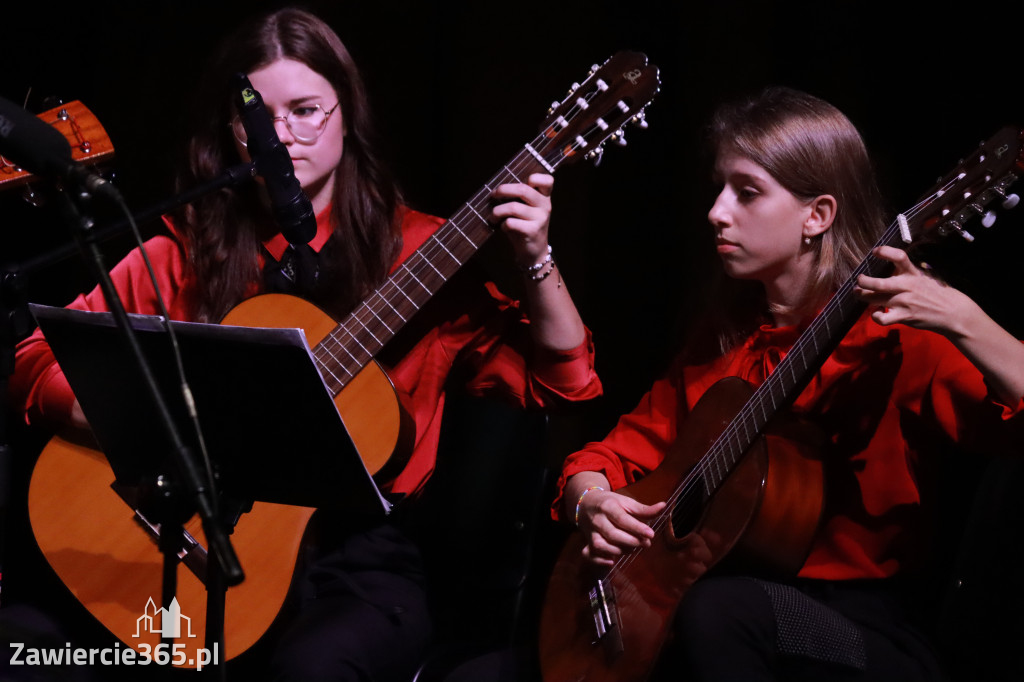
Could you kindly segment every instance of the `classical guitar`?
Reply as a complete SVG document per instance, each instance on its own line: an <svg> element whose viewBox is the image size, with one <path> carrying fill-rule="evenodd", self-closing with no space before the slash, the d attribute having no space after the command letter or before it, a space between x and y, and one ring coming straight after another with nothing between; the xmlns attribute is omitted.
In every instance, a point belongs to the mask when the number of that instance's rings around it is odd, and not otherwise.
<svg viewBox="0 0 1024 682"><path fill-rule="evenodd" d="M112 159L114 155L114 147L104 128L95 115L82 103L76 100L50 109L38 115L39 118L63 134L71 146L72 160L88 165L97 164ZM0 191L21 186L33 180L35 176L0 155Z"/></svg>
<svg viewBox="0 0 1024 682"><path fill-rule="evenodd" d="M373 357L495 231L487 219L492 189L502 183L524 180L533 172L552 172L562 165L583 158L598 159L607 141L621 140L627 123L644 125L645 108L659 89L658 71L641 53L621 52L592 70L581 84L574 84L565 100L554 104L540 131L421 246L372 294L340 323L305 301L286 295L262 295L242 303L224 318L224 325L303 328L325 382L369 472L385 475L403 434L401 410L389 379ZM158 636L135 637L137 623L149 598L159 601L162 557L153 544L160 531L112 490L113 473L96 447L56 437L45 448L34 470L29 495L30 516L38 544L60 578L95 617L128 646L157 645ZM226 593L224 661L238 655L253 645L274 620L284 600L311 509L257 502L237 520L231 540L248 579ZM187 523L183 565L190 570L179 572L177 597L182 613L192 619L193 632L203 632L205 624L205 541L197 517ZM184 640L187 660L196 660L202 638Z"/></svg>
<svg viewBox="0 0 1024 682"><path fill-rule="evenodd" d="M701 571L692 559L693 534L701 536L712 553L710 568L726 557L758 561L769 573L795 575L807 556L822 511L822 467L813 454L815 436L780 418L866 307L852 294L857 275L882 276L890 266L869 253L764 382L755 389L739 378L723 379L708 390L680 426L678 436L662 464L648 476L618 491L648 505L667 499L667 509L651 523L656 535L650 547L625 555L606 571L596 571L581 555L586 540L578 530L568 539L550 579L541 618L539 653L544 682L626 682L643 680L650 674L666 638L679 603ZM955 231L972 240L964 225L979 215L987 227L994 214L985 207L1000 197L1009 208L1018 200L1006 190L1024 170L1021 131L1007 127L985 143L910 210L898 216L877 244L904 247L928 233L941 235Z"/></svg>

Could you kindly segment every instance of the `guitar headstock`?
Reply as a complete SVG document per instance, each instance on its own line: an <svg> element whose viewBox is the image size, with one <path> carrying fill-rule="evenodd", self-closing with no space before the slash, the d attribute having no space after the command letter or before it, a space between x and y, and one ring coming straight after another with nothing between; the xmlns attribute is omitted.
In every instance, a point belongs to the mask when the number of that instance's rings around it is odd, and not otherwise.
<svg viewBox="0 0 1024 682"><path fill-rule="evenodd" d="M97 118L84 104L76 100L53 108L37 115L41 120L53 127L66 138L71 148L72 160L89 165L96 164L114 157L114 148L110 138ZM5 158L0 157L0 191L16 187L30 182L36 177Z"/></svg>
<svg viewBox="0 0 1024 682"><path fill-rule="evenodd" d="M1008 188L1024 173L1024 131L1013 127L1005 127L991 138L985 141L971 154L959 163L955 169L940 179L912 210L900 216L900 223L905 219L903 241L907 241L908 234L943 237L954 232L971 242L974 238L966 228L973 219L981 217L981 226L988 228L995 222L996 214L989 206L998 200L1006 210L1012 208L1019 202L1019 196L1008 192Z"/></svg>
<svg viewBox="0 0 1024 682"><path fill-rule="evenodd" d="M573 84L564 100L554 102L543 125L541 133L533 148L548 170L552 171L561 164L583 158L599 161L608 140L625 145L625 125L631 124L646 128L645 109L659 90L660 84L658 68L648 63L646 55L636 52L623 51L615 54L602 65L593 67L583 82Z"/></svg>

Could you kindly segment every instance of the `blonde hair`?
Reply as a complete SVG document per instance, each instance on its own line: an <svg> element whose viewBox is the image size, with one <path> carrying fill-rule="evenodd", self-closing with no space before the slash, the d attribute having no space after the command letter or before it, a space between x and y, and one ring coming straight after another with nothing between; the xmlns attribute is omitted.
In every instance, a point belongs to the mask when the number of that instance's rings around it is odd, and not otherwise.
<svg viewBox="0 0 1024 682"><path fill-rule="evenodd" d="M838 205L831 228L812 240L811 245L817 255L814 274L803 297L802 309L815 309L847 279L868 252L885 226L885 213L870 159L860 133L845 115L829 103L806 93L783 87L772 87L747 100L721 107L714 116L709 127L711 148L718 155L737 154L759 165L798 199L809 201L821 195L833 195ZM723 353L752 331L767 311L762 289L760 298L753 296L746 282L734 287L731 306L717 322L718 353Z"/></svg>

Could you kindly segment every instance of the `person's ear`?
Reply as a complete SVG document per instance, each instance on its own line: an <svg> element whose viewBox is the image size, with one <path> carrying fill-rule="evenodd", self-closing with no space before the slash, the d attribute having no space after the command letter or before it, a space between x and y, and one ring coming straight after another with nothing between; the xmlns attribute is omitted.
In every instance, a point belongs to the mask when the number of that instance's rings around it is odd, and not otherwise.
<svg viewBox="0 0 1024 682"><path fill-rule="evenodd" d="M810 239L818 236L830 229L835 218L837 210L837 200L831 195L826 194L814 198L808 205L809 211L803 226L803 238Z"/></svg>

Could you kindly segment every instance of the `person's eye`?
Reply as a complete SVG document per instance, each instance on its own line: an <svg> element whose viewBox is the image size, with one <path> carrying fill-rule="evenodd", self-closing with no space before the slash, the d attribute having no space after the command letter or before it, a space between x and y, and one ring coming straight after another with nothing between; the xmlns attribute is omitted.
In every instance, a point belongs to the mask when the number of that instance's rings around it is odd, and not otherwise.
<svg viewBox="0 0 1024 682"><path fill-rule="evenodd" d="M760 193L755 187L749 186L742 186L737 191L737 195L740 200L746 202L754 200Z"/></svg>
<svg viewBox="0 0 1024 682"><path fill-rule="evenodd" d="M297 107L292 110L292 116L299 119L312 117L319 110L319 106L303 106Z"/></svg>

